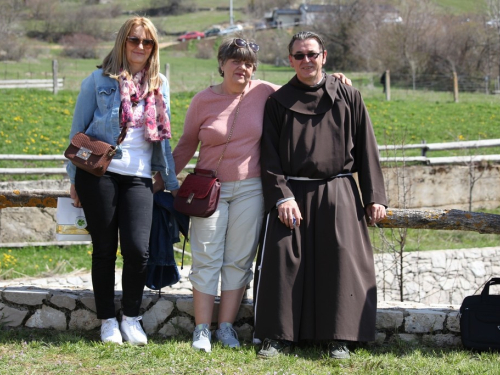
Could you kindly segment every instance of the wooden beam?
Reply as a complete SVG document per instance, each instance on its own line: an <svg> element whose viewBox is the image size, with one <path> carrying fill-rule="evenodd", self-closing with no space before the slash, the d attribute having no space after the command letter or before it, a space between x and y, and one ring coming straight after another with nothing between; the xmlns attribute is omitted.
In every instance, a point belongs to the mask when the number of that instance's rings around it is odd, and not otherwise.
<svg viewBox="0 0 500 375"><path fill-rule="evenodd" d="M473 231L481 233L500 234L500 215L477 212L472 212L453 209L449 210L437 210L433 209L425 210L407 209L387 208L387 218L377 224L378 227L385 228L406 228L440 230L454 230ZM69 197L69 192L65 190L0 190L0 209L11 207L57 207L57 197Z"/></svg>
<svg viewBox="0 0 500 375"><path fill-rule="evenodd" d="M453 209L447 210L427 210L401 209L387 208L387 218L377 224L378 227L387 228L406 228L421 229L444 230L452 230L473 231L481 233L496 234L500 234L500 215L477 212L472 212Z"/></svg>
<svg viewBox="0 0 500 375"><path fill-rule="evenodd" d="M0 190L0 209L11 207L53 207L53 208L57 207L57 197L69 197L69 191L63 190Z"/></svg>

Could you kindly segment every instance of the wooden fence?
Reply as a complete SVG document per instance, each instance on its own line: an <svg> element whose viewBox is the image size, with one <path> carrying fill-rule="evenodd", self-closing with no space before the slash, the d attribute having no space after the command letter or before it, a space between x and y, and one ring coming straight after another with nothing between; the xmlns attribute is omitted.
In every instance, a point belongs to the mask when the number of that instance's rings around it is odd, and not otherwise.
<svg viewBox="0 0 500 375"><path fill-rule="evenodd" d="M481 148L496 147L500 147L500 139L492 139L490 140L467 141L429 144L425 143L396 145L379 145L379 150L382 155L380 159L381 163L399 162L414 163L418 163L430 165L449 164L466 164L484 162L500 162L500 155L496 154L488 155L478 155L447 157L427 157L427 152L462 149L473 150ZM65 167L41 168L43 167L31 168L0 168L0 174L7 175L16 175L45 174L49 175L60 174L65 174L66 170ZM0 161L27 161L31 162L50 161L59 161L65 164L68 160L62 155L47 155L5 154L0 156ZM408 156L396 157L384 156L392 152L413 149L418 149L422 150L422 156ZM194 168L195 164L188 164L185 169L190 170ZM198 156L198 152L194 156L195 160Z"/></svg>
<svg viewBox="0 0 500 375"><path fill-rule="evenodd" d="M0 89L22 88L24 89L28 88L45 89L52 90L53 94L57 94L58 90L64 88L64 78L58 78L58 61L53 59L52 66L52 79L24 79L4 80L0 80Z"/></svg>
<svg viewBox="0 0 500 375"><path fill-rule="evenodd" d="M8 80L0 80L0 89L21 88L30 88L45 89L55 91L55 93L64 87L64 78L58 78L54 83L54 79L30 79Z"/></svg>

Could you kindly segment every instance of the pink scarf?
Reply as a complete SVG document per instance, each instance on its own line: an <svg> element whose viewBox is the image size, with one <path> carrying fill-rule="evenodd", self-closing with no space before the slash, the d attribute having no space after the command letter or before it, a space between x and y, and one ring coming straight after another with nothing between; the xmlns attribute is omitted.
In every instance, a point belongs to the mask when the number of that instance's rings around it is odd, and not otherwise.
<svg viewBox="0 0 500 375"><path fill-rule="evenodd" d="M143 99L145 100L145 104L144 115L146 116L145 123L145 141L152 142L160 141L171 138L170 122L167 114L166 107L163 98L158 88L152 92L148 92L148 83L143 81L147 70L143 69L132 77L129 81L124 73L120 74L119 79L121 101L122 107L121 122L121 126L134 126L134 118L132 108L132 102L136 103Z"/></svg>

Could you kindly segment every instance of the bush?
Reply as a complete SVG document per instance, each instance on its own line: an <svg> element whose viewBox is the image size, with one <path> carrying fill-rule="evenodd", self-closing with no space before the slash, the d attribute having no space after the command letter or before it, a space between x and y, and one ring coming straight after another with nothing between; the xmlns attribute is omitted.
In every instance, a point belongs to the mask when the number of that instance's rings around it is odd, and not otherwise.
<svg viewBox="0 0 500 375"><path fill-rule="evenodd" d="M25 49L23 43L21 43L19 39L13 35L11 35L7 38L0 39L0 61L18 61L25 56L24 55Z"/></svg>
<svg viewBox="0 0 500 375"><path fill-rule="evenodd" d="M60 42L63 46L63 55L74 58L93 59L98 57L96 48L97 40L93 37L89 35L83 34L75 34L61 38Z"/></svg>

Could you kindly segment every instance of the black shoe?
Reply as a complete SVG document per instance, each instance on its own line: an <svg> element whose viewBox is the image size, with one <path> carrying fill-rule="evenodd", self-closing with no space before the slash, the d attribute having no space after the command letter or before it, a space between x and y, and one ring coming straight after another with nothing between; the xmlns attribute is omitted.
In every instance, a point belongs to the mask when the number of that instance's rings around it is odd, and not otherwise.
<svg viewBox="0 0 500 375"><path fill-rule="evenodd" d="M268 358L274 357L280 354L287 354L291 352L292 342L285 340L274 340L266 338L263 343L261 350L257 353L259 357Z"/></svg>
<svg viewBox="0 0 500 375"><path fill-rule="evenodd" d="M350 354L348 349L346 343L341 341L334 341L328 344L328 354L330 358L337 359L346 359L350 358Z"/></svg>

